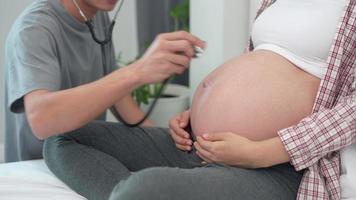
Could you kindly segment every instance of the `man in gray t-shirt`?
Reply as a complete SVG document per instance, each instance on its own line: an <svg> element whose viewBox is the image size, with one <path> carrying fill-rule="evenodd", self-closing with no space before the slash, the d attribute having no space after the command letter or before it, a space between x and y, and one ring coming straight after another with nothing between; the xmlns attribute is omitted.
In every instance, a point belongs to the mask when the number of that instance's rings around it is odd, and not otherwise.
<svg viewBox="0 0 356 200"><path fill-rule="evenodd" d="M197 38L187 33L181 32L163 34L157 38L148 52L141 59L127 67L118 70L115 61L115 52L111 43L105 46L106 64L105 70L102 64L102 53L100 47L92 38L83 18L71 0L38 0L26 9L18 18L14 24L8 36L6 44L6 89L5 93L6 113L6 127L5 158L7 162L40 158L42 157L42 139L78 128L94 119L105 120L105 110L114 105L116 109L124 119L130 122L136 121L144 115L129 95L130 91L142 84L160 81L175 73L181 73L188 65L190 60L194 53L193 49L194 45L203 47L203 42ZM103 38L110 24L108 15L104 11L112 10L116 3L101 3L95 0L89 1L77 0L87 17L92 18L98 38ZM101 11L96 12L94 7Z"/></svg>

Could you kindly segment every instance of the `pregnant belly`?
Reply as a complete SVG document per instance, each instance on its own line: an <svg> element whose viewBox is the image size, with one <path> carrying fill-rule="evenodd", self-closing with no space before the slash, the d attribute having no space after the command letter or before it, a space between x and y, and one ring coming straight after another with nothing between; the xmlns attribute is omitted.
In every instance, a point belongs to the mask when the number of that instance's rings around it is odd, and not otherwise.
<svg viewBox="0 0 356 200"><path fill-rule="evenodd" d="M192 130L195 135L199 135L220 132L232 132L246 137L253 140L262 140L276 136L278 131L282 129L298 123L302 119L310 114L313 106L321 80L301 70L281 56L272 52L264 50L259 50L232 59L218 68L206 77L200 84L195 92L191 109L191 122Z"/></svg>

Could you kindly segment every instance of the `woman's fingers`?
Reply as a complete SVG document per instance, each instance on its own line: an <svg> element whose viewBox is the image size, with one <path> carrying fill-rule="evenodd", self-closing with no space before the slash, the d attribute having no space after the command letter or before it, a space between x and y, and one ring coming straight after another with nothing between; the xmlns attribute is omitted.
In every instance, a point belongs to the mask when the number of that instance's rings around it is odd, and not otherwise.
<svg viewBox="0 0 356 200"><path fill-rule="evenodd" d="M209 163L213 163L213 161L206 157L201 154L197 151L196 154L202 159L206 162Z"/></svg>
<svg viewBox="0 0 356 200"><path fill-rule="evenodd" d="M178 148L185 151L190 151L193 143L191 139L190 138L189 133L188 133L183 129L186 125L182 127L182 122L189 121L189 115L188 116L188 120L184 118L187 118L187 113L188 115L190 113L186 111L184 112L179 114L170 120L169 127L170 127L169 132L172 138L176 144L177 148Z"/></svg>
<svg viewBox="0 0 356 200"><path fill-rule="evenodd" d="M176 147L181 150L184 151L190 151L191 150L191 146L186 146L178 144L176 144Z"/></svg>
<svg viewBox="0 0 356 200"><path fill-rule="evenodd" d="M184 139L189 139L190 140L191 139L189 133L185 131L185 130L180 127L178 128L175 130L174 130L176 134L180 136L181 137L186 138Z"/></svg>
<svg viewBox="0 0 356 200"><path fill-rule="evenodd" d="M185 138L178 135L172 130L170 130L170 133L172 137L175 142L181 145L192 145L192 141L189 139L185 139Z"/></svg>
<svg viewBox="0 0 356 200"><path fill-rule="evenodd" d="M182 137L181 137L178 135L172 130L170 130L170 134L175 143L177 147L178 148L185 151L189 151L191 150L192 142L190 139L186 139Z"/></svg>
<svg viewBox="0 0 356 200"><path fill-rule="evenodd" d="M179 127L183 129L186 128L189 123L190 117L190 110L185 110L187 111L182 112L180 116L179 125Z"/></svg>
<svg viewBox="0 0 356 200"><path fill-rule="evenodd" d="M176 116L178 117L173 118L170 122L169 126L171 130L181 137L188 139L189 139L190 135L183 129L184 128L180 126L181 120L180 121L180 116Z"/></svg>
<svg viewBox="0 0 356 200"><path fill-rule="evenodd" d="M198 142L194 142L194 147L196 148L197 152L199 152L200 155L210 160L214 160L211 158L213 158L213 154L209 152L203 148L201 146Z"/></svg>
<svg viewBox="0 0 356 200"><path fill-rule="evenodd" d="M196 137L198 145L203 149L206 151L211 152L212 152L212 142L204 140L205 139L201 139L203 138L199 136L197 137Z"/></svg>

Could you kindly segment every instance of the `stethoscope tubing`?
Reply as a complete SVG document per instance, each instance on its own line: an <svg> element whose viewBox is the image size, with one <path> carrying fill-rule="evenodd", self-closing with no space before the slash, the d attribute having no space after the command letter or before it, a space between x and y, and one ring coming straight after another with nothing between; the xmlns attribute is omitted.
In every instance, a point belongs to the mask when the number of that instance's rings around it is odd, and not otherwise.
<svg viewBox="0 0 356 200"><path fill-rule="evenodd" d="M119 7L116 12L110 25L109 30L106 34L105 33L104 39L99 39L96 35L92 21L88 19L77 3L76 0L72 0L75 5L79 11L80 15L82 16L85 21L85 23L88 27L91 34L93 40L101 46L101 50L102 58L104 72L106 73L107 64L106 63L105 49L104 47L112 41L112 37L113 29L115 25L117 16L122 7L124 0L121 0ZM130 123L124 120L116 110L113 106L111 109L110 109L116 118L123 124L128 127L137 127L143 124L148 118L152 112L157 103L159 98L164 91L164 90L170 79L171 78L167 78L167 79L163 81L161 86L158 91L157 96L154 97L154 99L147 112L142 119L139 120L135 123Z"/></svg>

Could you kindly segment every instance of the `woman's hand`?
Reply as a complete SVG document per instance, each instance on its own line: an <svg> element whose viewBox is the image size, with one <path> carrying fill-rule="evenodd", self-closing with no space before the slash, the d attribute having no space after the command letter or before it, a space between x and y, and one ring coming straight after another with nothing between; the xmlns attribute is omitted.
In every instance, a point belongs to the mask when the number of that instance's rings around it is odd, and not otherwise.
<svg viewBox="0 0 356 200"><path fill-rule="evenodd" d="M254 164L253 157L253 149L256 144L252 141L248 139L233 133L229 132L221 132L223 133L205 134L201 137L197 137L197 142L194 143L198 155L204 160L209 163L219 163L223 164L240 166L250 168L257 168Z"/></svg>
<svg viewBox="0 0 356 200"><path fill-rule="evenodd" d="M171 136L175 142L177 148L184 151L190 151L191 149L192 144L193 144L189 133L184 130L189 124L190 115L190 111L188 110L179 114L171 119L169 125L170 130L169 131Z"/></svg>
<svg viewBox="0 0 356 200"><path fill-rule="evenodd" d="M209 163L219 163L229 165L233 165L248 168L257 168L268 167L290 161L289 156L284 147L280 139L277 137L262 141L252 141L246 138L230 132L221 132L223 133L205 134L201 137L197 137L197 142L193 143L197 150L197 154L204 160Z"/></svg>
<svg viewBox="0 0 356 200"><path fill-rule="evenodd" d="M181 74L189 67L191 59L195 56L194 46L197 46L203 49L205 48L205 42L196 37L189 33L184 31L178 31L180 32L166 33L158 35L150 47L146 52L143 57L132 65L137 67L135 67L137 74L139 74L141 84L144 84L158 82L163 80L174 74Z"/></svg>

